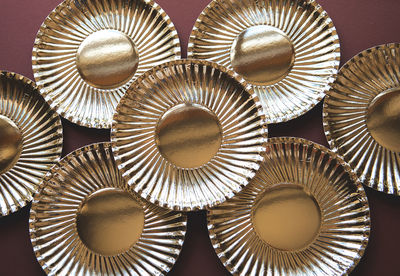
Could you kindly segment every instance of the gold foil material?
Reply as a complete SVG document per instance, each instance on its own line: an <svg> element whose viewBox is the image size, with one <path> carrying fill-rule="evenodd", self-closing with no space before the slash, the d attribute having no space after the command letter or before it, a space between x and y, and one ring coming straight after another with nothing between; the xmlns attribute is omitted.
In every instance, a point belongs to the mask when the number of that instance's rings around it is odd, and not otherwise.
<svg viewBox="0 0 400 276"><path fill-rule="evenodd" d="M61 155L63 138L61 121L58 115L50 109L49 105L43 99L32 81L18 74L4 71L0 71L0 188L0 215L7 215L20 209L32 200L32 196L37 190L42 179L50 168L58 161Z"/></svg>
<svg viewBox="0 0 400 276"><path fill-rule="evenodd" d="M67 156L54 166L44 180L42 187L35 196L32 206L30 220L30 231L32 244L38 260L45 272L51 275L103 275L107 274L124 275L164 275L171 269L181 250L186 230L186 215L166 210L140 199L122 178L117 168L109 142L91 145L77 150Z"/></svg>
<svg viewBox="0 0 400 276"><path fill-rule="evenodd" d="M112 130L113 149L120 168L129 185L143 197L152 202L167 208L186 211L206 208L220 203L231 197L245 186L254 175L262 159L261 154L265 149L267 129L257 97L249 89L247 83L232 72L216 64L198 60L182 60L168 63L156 67L142 75L130 88L119 104L115 113Z"/></svg>
<svg viewBox="0 0 400 276"><path fill-rule="evenodd" d="M400 74L399 70L400 48L399 44L388 44L374 47L360 53L344 65L341 69L337 79L328 93L324 105L324 128L327 139L332 149L340 154L350 165L364 184L379 191L400 196Z"/></svg>
<svg viewBox="0 0 400 276"><path fill-rule="evenodd" d="M324 97L326 92L335 78L339 67L340 57L340 48L338 35L332 21L327 14L315 1L285 0L214 0L206 7L197 20L190 37L188 52L189 58L204 59L219 63L243 76L252 87L262 104L267 123L278 123L293 119L303 114L312 108Z"/></svg>
<svg viewBox="0 0 400 276"><path fill-rule="evenodd" d="M324 147L299 138L271 138L267 146L263 164L254 179L236 196L209 210L208 217L208 225L211 241L221 261L233 275L348 275L361 259L367 244L370 232L370 216L368 202L363 187L349 166L336 154Z"/></svg>
<svg viewBox="0 0 400 276"><path fill-rule="evenodd" d="M54 110L67 119L82 126L98 128L110 128L113 114L117 104L128 88L136 78L154 66L169 61L180 59L180 47L178 35L171 21L164 11L154 1L136 0L64 0L46 19L38 32L33 51L33 68L35 79L42 94Z"/></svg>

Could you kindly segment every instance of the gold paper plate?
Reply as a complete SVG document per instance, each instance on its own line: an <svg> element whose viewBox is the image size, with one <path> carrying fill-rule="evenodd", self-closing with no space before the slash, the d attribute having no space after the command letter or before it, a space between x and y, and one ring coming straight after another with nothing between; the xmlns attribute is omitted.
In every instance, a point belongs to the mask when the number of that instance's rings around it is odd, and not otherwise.
<svg viewBox="0 0 400 276"><path fill-rule="evenodd" d="M35 78L42 94L51 107L67 119L82 126L101 128L110 128L114 110L118 102L129 86L139 75L158 64L180 58L180 48L178 35L171 21L164 11L152 0L66 0L57 7L46 19L38 32L33 51L33 69Z"/></svg>
<svg viewBox="0 0 400 276"><path fill-rule="evenodd" d="M188 53L189 57L217 62L239 73L252 85L262 104L266 118L268 123L277 123L290 120L303 114L309 110L322 99L336 76L340 60L340 51L339 40L335 27L325 11L315 1L277 0L215 0L200 14L190 37Z"/></svg>
<svg viewBox="0 0 400 276"><path fill-rule="evenodd" d="M228 270L235 275L347 275L359 261L367 245L370 229L370 220L368 202L363 187L348 165L334 153L321 146L299 138L274 138L269 140L264 162L256 176L248 186L234 198L209 211L208 218L210 236L215 250Z"/></svg>
<svg viewBox="0 0 400 276"><path fill-rule="evenodd" d="M20 75L10 72L0 71L0 215L7 215L25 206L32 198L47 171L58 161L61 155L63 138L61 121L58 115L52 111L42 97L32 81Z"/></svg>
<svg viewBox="0 0 400 276"><path fill-rule="evenodd" d="M63 158L47 175L39 192L35 195L31 210L30 223L30 231L32 244L38 260L45 272L51 275L164 275L170 270L179 254L182 246L186 230L186 215L166 210L142 200L124 182L116 166L109 143L91 145L80 149Z"/></svg>
<svg viewBox="0 0 400 276"><path fill-rule="evenodd" d="M152 202L171 209L184 210L204 209L222 202L231 197L245 186L254 175L262 159L261 154L265 149L267 130L260 106L254 94L248 90L248 85L234 73L217 64L198 60L182 60L164 64L154 68L140 77L132 85L117 107L111 133L114 153L125 178L141 196Z"/></svg>
<svg viewBox="0 0 400 276"><path fill-rule="evenodd" d="M341 69L338 78L328 93L324 105L324 123L325 133L332 149L344 157L364 184L377 190L391 194L400 195L400 44L389 44L375 47L362 52L344 65Z"/></svg>

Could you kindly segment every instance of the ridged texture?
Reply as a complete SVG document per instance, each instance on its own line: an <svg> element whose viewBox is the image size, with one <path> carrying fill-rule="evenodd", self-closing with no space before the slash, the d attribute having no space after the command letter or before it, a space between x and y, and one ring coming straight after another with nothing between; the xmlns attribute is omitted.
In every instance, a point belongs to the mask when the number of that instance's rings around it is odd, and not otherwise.
<svg viewBox="0 0 400 276"><path fill-rule="evenodd" d="M178 256L182 246L186 230L186 215L166 210L137 199L142 203L145 215L145 222L143 231L140 238L127 252L113 256L102 256L91 251L81 242L76 229L76 222L77 211L85 197L100 189L114 187L131 191L122 178L115 163L109 143L91 145L77 150L61 160L46 176L43 187L35 197L32 206L30 220L30 232L32 244L38 260L45 272L50 275L162 275L168 273Z"/></svg>
<svg viewBox="0 0 400 276"><path fill-rule="evenodd" d="M113 121L112 134L113 149L123 175L140 195L152 202L171 209L184 210L204 209L222 202L241 190L255 174L262 159L261 154L265 149L267 130L260 106L255 95L251 94L245 82L232 72L214 63L192 60L183 60L164 64L154 68L143 75L134 83L119 104ZM223 139L219 151L207 164L195 169L184 169L176 167L162 156L156 144L156 127L160 117L167 111L181 103L196 103L210 109L217 117L222 129Z"/></svg>
<svg viewBox="0 0 400 276"><path fill-rule="evenodd" d="M41 96L39 92L32 81L18 74L2 71L0 71L0 114L11 120L19 129L22 135L22 150L18 160L14 166L6 172L0 175L0 208L1 215L7 215L23 207L32 200L33 195L38 189L40 183L47 172L61 157L63 138L61 120L57 114L53 112Z"/></svg>
<svg viewBox="0 0 400 276"><path fill-rule="evenodd" d="M343 156L357 174L362 183L379 191L391 194L400 195L400 153L391 151L378 144L371 135L366 124L367 113L369 105L377 95L386 90L400 87L400 44L389 44L379 46L363 51L348 62L341 68L338 78L327 95L324 105L324 127L326 136L332 150Z"/></svg>
<svg viewBox="0 0 400 276"><path fill-rule="evenodd" d="M198 18L190 37L188 53L189 57L217 62L226 67L232 69L230 50L233 42L238 35L249 27L259 25L268 25L278 28L286 34L293 44L295 53L295 60L292 68L287 76L277 83L270 85L254 85L253 88L262 103L265 115L268 123L278 123L293 119L307 112L321 100L335 78L338 70L340 59L340 50L339 39L335 27L325 11L313 0L306 1L298 0L214 0L205 9Z"/></svg>
<svg viewBox="0 0 400 276"><path fill-rule="evenodd" d="M33 65L34 76L42 94L51 107L68 120L83 126L98 128L110 128L114 110L120 99L132 82L141 74L158 64L180 58L180 47L178 35L173 24L170 19L157 3L151 0L66 0L57 7L46 19L39 30L34 44L32 61ZM104 90L93 87L83 80L76 66L76 57L77 51L82 42L91 34L100 30L117 30L129 36L136 46L139 57L139 64L135 75L126 83L117 88Z"/></svg>
<svg viewBox="0 0 400 276"><path fill-rule="evenodd" d="M302 139L294 138L272 138L268 146L265 161L254 180L237 196L223 204L209 211L208 218L209 230L212 243L218 255L229 271L235 275L347 275L359 261L367 245L370 229L370 220L368 202L363 188L349 167L334 153L323 147ZM306 249L295 251L284 251L273 248L262 240L253 228L252 213L257 197L269 187L281 183L294 183L303 187L305 191L313 195L321 209L322 217L320 232L314 241Z"/></svg>

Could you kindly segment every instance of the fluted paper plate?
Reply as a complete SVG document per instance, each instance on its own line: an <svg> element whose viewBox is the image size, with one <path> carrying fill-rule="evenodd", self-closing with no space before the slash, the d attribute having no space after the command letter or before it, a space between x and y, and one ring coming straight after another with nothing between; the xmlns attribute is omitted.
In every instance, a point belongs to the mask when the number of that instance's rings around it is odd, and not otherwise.
<svg viewBox="0 0 400 276"><path fill-rule="evenodd" d="M139 75L158 64L180 58L180 48L178 35L172 22L158 4L151 0L66 0L57 7L46 19L39 30L34 44L32 61L35 79L43 96L53 109L69 120L82 126L98 128L110 128L114 110L118 102L129 86Z"/></svg>
<svg viewBox="0 0 400 276"><path fill-rule="evenodd" d="M138 78L121 100L116 110L111 133L114 153L125 178L141 196L154 203L167 208L186 211L206 208L222 202L231 197L245 186L254 175L262 159L261 154L265 149L267 130L259 103L244 81L232 72L217 64L198 60L182 60L164 64L154 68Z"/></svg>
<svg viewBox="0 0 400 276"><path fill-rule="evenodd" d="M350 165L364 184L379 191L400 196L400 44L389 44L379 46L363 51L348 62L341 68L338 78L327 95L324 105L324 129L331 148L342 156Z"/></svg>
<svg viewBox="0 0 400 276"><path fill-rule="evenodd" d="M181 250L186 230L186 215L166 210L142 200L124 182L116 166L109 142L87 146L75 151L61 160L47 175L39 192L35 196L32 206L30 218L30 232L32 244L38 260L45 272L52 275L164 275L171 269Z"/></svg>
<svg viewBox="0 0 400 276"><path fill-rule="evenodd" d="M336 76L340 60L340 48L338 35L332 21L324 10L314 0L214 0L206 7L197 20L190 37L188 53L189 57L213 61L234 70L241 75L252 85L262 104L268 123L278 123L293 119L305 113L318 103L324 96Z"/></svg>
<svg viewBox="0 0 400 276"><path fill-rule="evenodd" d="M368 202L363 187L348 165L336 154L323 147L308 141L296 138L272 138L269 142L263 163L259 172L249 185L235 197L209 211L208 218L209 231L213 246L224 265L235 275L347 275L360 260L368 241L370 229L370 220Z"/></svg>
<svg viewBox="0 0 400 276"><path fill-rule="evenodd" d="M61 155L63 138L61 121L58 115L52 111L41 95L32 81L20 75L10 72L0 71L0 215L7 215L20 209L30 202L39 185L46 173L59 159Z"/></svg>

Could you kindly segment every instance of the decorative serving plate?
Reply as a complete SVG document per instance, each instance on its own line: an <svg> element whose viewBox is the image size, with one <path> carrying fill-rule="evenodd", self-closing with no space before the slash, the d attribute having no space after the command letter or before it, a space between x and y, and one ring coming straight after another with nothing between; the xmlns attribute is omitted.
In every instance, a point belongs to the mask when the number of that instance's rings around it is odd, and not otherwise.
<svg viewBox="0 0 400 276"><path fill-rule="evenodd" d="M345 64L339 73L338 78L327 95L324 106L324 126L326 135L330 145L333 150L343 156L357 174L361 181L366 185L377 190L391 194L400 195L400 44L389 44L375 47L362 52Z"/></svg>
<svg viewBox="0 0 400 276"><path fill-rule="evenodd" d="M370 229L370 220L368 202L363 187L348 165L336 154L321 146L299 138L274 138L269 140L264 162L256 176L249 185L235 197L209 211L208 218L209 230L212 243L219 257L228 270L235 275L347 275L360 260L368 241Z"/></svg>
<svg viewBox="0 0 400 276"><path fill-rule="evenodd" d="M0 215L4 216L16 211L25 206L32 198L47 171L58 161L61 155L63 139L61 120L57 114L51 110L40 94L32 81L18 74L4 71L0 71Z"/></svg>
<svg viewBox="0 0 400 276"><path fill-rule="evenodd" d="M277 123L287 121L297 117L308 111L322 99L336 77L340 60L340 48L338 35L332 21L324 10L314 0L214 0L205 9L198 18L191 35L189 43L188 56L192 58L205 59L219 63L243 76L253 87L263 106L264 112L268 123Z"/></svg>
<svg viewBox="0 0 400 276"><path fill-rule="evenodd" d="M233 72L212 62L196 60L180 60L157 66L140 77L134 82L117 107L111 133L114 154L125 179L141 196L154 203L167 208L186 211L210 207L226 200L242 189L255 174L262 159L261 155L265 148L267 129L260 105L255 95L249 90L249 86Z"/></svg>
<svg viewBox="0 0 400 276"><path fill-rule="evenodd" d="M113 157L110 143L88 145L76 151L67 156L54 166L46 177L40 191L35 195L31 210L30 223L30 231L32 244L38 260L45 272L51 275L163 275L170 270L178 256L182 246L186 230L186 215L166 210L142 200L125 183L118 170Z"/></svg>
<svg viewBox="0 0 400 276"><path fill-rule="evenodd" d="M98 128L110 128L114 110L118 102L129 86L139 75L158 64L180 58L180 48L178 35L172 22L158 4L151 0L66 0L57 7L46 19L38 32L33 49L33 69L35 78L42 94L51 107L64 117L77 124L84 126Z"/></svg>

